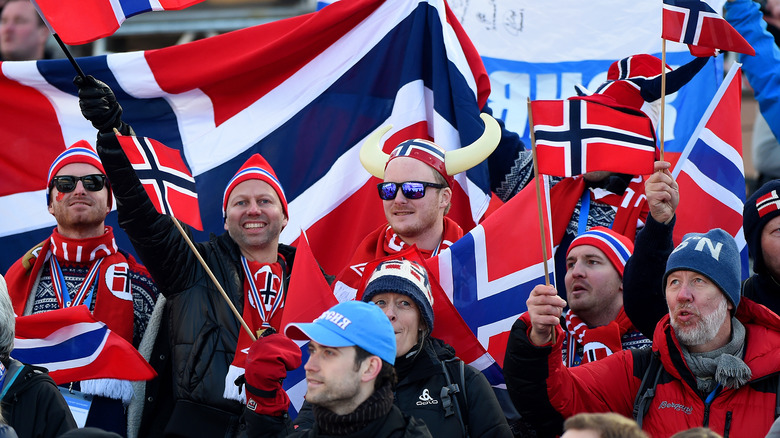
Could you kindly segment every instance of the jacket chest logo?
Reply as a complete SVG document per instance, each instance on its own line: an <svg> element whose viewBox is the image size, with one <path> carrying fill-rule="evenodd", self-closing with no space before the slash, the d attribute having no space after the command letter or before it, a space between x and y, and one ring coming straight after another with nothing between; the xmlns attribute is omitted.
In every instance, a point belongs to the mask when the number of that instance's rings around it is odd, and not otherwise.
<svg viewBox="0 0 780 438"><path fill-rule="evenodd" d="M435 405L439 403L439 401L430 396L429 390L427 388L422 391L422 392L418 399L418 400L416 404L418 406L431 405Z"/></svg>

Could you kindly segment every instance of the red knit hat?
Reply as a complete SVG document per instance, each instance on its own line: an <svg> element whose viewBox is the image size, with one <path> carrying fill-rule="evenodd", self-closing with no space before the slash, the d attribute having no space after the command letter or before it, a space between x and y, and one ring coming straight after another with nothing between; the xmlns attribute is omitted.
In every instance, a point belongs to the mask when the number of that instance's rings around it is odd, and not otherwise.
<svg viewBox="0 0 780 438"><path fill-rule="evenodd" d="M567 258L570 251L577 246L588 245L595 247L603 252L622 277L626 262L633 252L634 244L626 237L608 228L602 227L595 227L576 237L571 243L567 252Z"/></svg>
<svg viewBox="0 0 780 438"><path fill-rule="evenodd" d="M85 140L80 140L69 147L56 158L50 167L47 178L47 205L50 205L50 192L52 187L53 179L64 166L74 163L82 163L91 165L98 169L105 176L105 171L98 155L90 144ZM109 192L109 207L111 207L113 198L111 194L110 186L107 181L107 188Z"/></svg>
<svg viewBox="0 0 780 438"><path fill-rule="evenodd" d="M282 204L284 214L288 217L288 207L286 198L280 182L269 163L259 154L254 154L247 160L229 182L223 196L223 217L225 217L228 200L231 193L237 185L245 181L254 179L263 181L271 185L277 194Z"/></svg>

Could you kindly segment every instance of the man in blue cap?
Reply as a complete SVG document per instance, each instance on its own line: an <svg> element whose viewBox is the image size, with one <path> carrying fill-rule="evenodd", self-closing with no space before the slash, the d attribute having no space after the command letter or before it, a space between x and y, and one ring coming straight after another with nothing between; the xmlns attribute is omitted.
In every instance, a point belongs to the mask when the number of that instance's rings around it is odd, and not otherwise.
<svg viewBox="0 0 780 438"><path fill-rule="evenodd" d="M247 406L245 416L249 436L258 437L294 436L307 437L327 436L414 437L431 437L430 433L423 422L403 415L393 403L393 393L396 382L396 375L393 366L396 354L396 342L393 327L381 309L374 304L348 300L329 309L311 323L294 323L287 326L285 332L288 337L278 334L262 337L251 346L246 363ZM315 426L307 430L293 430L286 412L289 406L289 400L281 385L287 371L297 368L301 362L300 348L290 339L308 340L309 359L305 365L307 388L306 400L313 405Z"/></svg>

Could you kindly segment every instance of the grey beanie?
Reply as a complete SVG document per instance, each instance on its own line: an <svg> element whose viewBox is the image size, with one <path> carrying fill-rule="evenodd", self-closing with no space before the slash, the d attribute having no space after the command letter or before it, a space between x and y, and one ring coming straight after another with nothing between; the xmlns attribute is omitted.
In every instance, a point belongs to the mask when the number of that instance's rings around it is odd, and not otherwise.
<svg viewBox="0 0 780 438"><path fill-rule="evenodd" d="M431 287L426 270L419 263L403 259L383 261L374 270L363 293L362 301L369 302L373 296L382 293L395 293L407 296L413 300L420 311L421 315L427 326L429 333L433 331L434 323L433 300Z"/></svg>
<svg viewBox="0 0 780 438"><path fill-rule="evenodd" d="M683 240L673 251L667 260L666 271L663 278L664 291L666 288L667 277L673 272L683 270L694 271L704 275L715 283L733 305L735 312L740 300L741 282L741 263L738 249L734 239L729 233L719 228L715 228L706 233L689 233L684 236Z"/></svg>

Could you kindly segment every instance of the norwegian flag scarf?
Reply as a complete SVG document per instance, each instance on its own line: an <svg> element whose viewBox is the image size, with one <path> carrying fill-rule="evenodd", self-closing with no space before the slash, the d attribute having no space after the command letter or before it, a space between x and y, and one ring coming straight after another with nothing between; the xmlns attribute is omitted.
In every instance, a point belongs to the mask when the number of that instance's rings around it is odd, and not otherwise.
<svg viewBox="0 0 780 438"><path fill-rule="evenodd" d="M583 364L601 359L623 349L622 344L622 336L632 329L633 326L622 307L615 320L604 326L590 328L577 316L570 309L565 316L567 338L567 367L577 366L577 350L579 345L583 347L581 362Z"/></svg>

